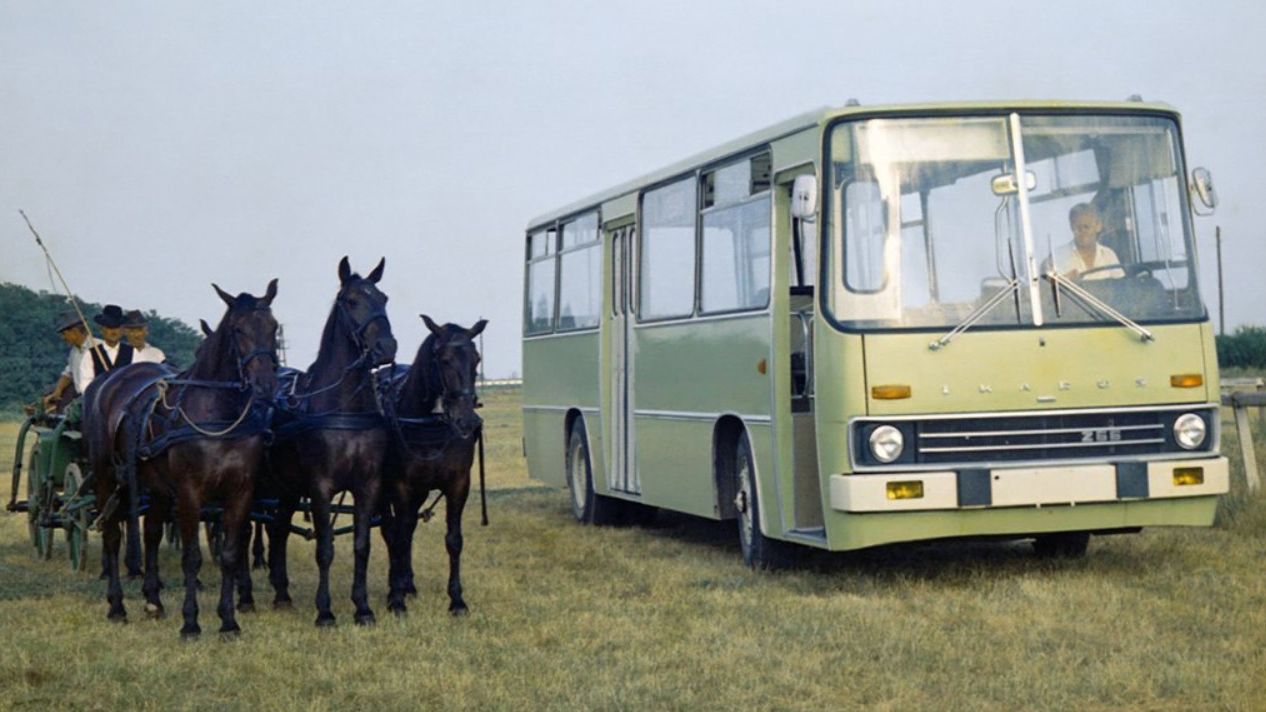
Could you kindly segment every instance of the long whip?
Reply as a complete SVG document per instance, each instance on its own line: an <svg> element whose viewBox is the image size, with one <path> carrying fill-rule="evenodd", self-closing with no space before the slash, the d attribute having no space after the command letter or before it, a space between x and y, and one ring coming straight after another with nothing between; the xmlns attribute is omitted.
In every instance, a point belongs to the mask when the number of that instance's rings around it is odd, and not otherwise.
<svg viewBox="0 0 1266 712"><path fill-rule="evenodd" d="M86 332L88 345L91 350L96 348L91 329L85 316L80 308L60 270L37 230L34 227L24 210L19 209L19 213L23 218L26 224L33 235L37 244L45 255L47 263L56 275L62 286L67 301L74 310Z"/></svg>

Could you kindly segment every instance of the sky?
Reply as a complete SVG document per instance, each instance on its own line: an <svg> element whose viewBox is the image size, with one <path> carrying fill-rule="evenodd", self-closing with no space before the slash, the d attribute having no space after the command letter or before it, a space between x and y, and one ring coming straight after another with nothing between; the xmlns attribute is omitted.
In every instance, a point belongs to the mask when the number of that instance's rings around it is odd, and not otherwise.
<svg viewBox="0 0 1266 712"><path fill-rule="evenodd" d="M1045 99L1121 100L1134 93L1181 110L1189 165L1210 168L1222 201L1216 215L1196 222L1206 300L1217 323L1214 227L1223 231L1227 325L1266 324L1266 235L1254 225L1250 203L1266 189L1266 5L1241 2L643 2L330 3L326 2L0 2L0 281L51 290L47 267L17 210L24 209L41 232L71 287L85 299L214 323L224 309L209 284L260 294L273 276L281 280L274 310L285 329L290 365L309 364L338 286L337 263L345 254L362 274L387 257L382 283L402 361L409 360L426 332L418 314L466 325L488 318L483 355L489 378L520 373L523 233L530 218L767 125L820 106L966 100Z"/></svg>

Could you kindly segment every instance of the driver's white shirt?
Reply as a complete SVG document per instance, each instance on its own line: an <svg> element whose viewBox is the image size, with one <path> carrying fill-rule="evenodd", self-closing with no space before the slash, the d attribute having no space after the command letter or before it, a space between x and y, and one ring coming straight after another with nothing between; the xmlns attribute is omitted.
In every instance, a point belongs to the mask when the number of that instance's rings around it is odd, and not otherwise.
<svg viewBox="0 0 1266 712"><path fill-rule="evenodd" d="M1095 256L1092 264L1087 264L1073 242L1069 242L1054 251L1054 258L1057 272L1063 275L1075 269L1079 277L1090 269L1120 264L1119 258L1112 249L1100 243L1096 244ZM1081 278L1089 281L1094 280L1125 277L1125 270L1119 269L1106 269ZM1043 265L1044 269L1049 268L1050 262L1049 257Z"/></svg>

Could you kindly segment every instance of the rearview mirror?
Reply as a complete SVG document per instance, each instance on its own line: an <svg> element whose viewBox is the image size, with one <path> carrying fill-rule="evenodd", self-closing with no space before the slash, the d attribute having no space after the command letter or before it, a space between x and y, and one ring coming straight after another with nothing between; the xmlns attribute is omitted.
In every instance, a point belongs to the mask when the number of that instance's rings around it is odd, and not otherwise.
<svg viewBox="0 0 1266 712"><path fill-rule="evenodd" d="M991 182L991 188L993 193L998 196L1010 195L1018 192L1018 184L1013 173L1005 173L994 177ZM1037 181L1035 173L1031 171L1026 171L1025 176L1026 190L1034 190L1037 185Z"/></svg>
<svg viewBox="0 0 1266 712"><path fill-rule="evenodd" d="M1209 170L1203 167L1197 167L1192 172L1191 190L1205 207L1207 212L1196 210L1197 214L1204 216L1212 215L1218 203L1218 199Z"/></svg>
<svg viewBox="0 0 1266 712"><path fill-rule="evenodd" d="M817 201L818 192L816 176L809 174L796 176L793 184L790 210L792 217L808 222L812 222L816 219Z"/></svg>

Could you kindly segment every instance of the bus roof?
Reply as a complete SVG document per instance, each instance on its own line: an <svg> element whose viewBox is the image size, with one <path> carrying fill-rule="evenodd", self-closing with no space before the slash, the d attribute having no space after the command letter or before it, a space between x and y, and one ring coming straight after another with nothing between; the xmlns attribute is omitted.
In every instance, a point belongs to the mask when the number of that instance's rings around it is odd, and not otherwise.
<svg viewBox="0 0 1266 712"><path fill-rule="evenodd" d="M837 108L821 107L740 137L647 174L535 217L527 225L528 230L548 225L559 219L597 207L607 201L620 197L746 150L845 116L890 113L968 112L1041 109L1102 111L1159 112L1178 114L1175 108L1167 104L1134 100L1117 102L1052 100L1018 100L1014 101L984 101L873 105L851 105Z"/></svg>

